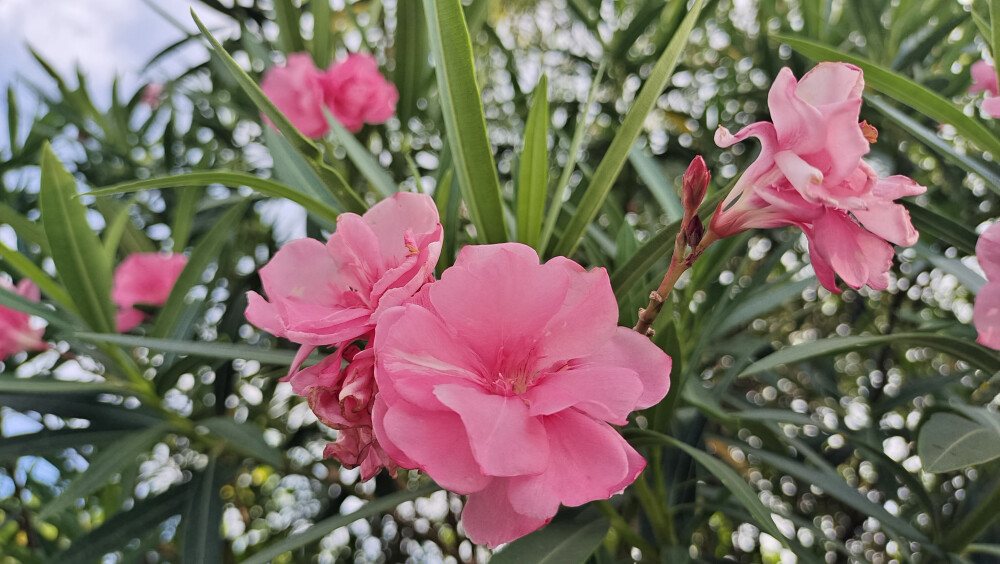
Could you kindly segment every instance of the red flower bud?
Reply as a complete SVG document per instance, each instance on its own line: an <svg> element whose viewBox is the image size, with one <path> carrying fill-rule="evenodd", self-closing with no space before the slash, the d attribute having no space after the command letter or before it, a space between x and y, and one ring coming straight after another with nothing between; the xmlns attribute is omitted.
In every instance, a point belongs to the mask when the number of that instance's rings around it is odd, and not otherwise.
<svg viewBox="0 0 1000 564"><path fill-rule="evenodd" d="M698 215L694 215L684 228L684 235L686 244L693 249L697 247L701 241L705 231L703 224Z"/></svg>
<svg viewBox="0 0 1000 564"><path fill-rule="evenodd" d="M699 155L693 159L683 177L682 186L682 202L686 216L695 214L706 194L711 176L702 157Z"/></svg>

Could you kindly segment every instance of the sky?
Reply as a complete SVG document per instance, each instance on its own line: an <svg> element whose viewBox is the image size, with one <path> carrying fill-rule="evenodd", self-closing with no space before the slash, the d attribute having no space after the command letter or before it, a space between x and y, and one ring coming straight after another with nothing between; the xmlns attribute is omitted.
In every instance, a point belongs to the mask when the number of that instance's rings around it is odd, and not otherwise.
<svg viewBox="0 0 1000 564"><path fill-rule="evenodd" d="M0 88L15 85L23 113L31 113L29 82L47 90L53 89L53 83L30 55L27 45L34 48L75 86L75 66L82 68L92 89L91 94L100 107L108 102L113 78L118 74L122 79L122 98L127 98L139 87L149 81L162 81L176 75L190 64L207 58L204 49L193 45L178 56L145 71L143 67L150 58L165 47L183 37L183 32L149 6L154 4L190 32L195 28L188 11L193 5L210 30L224 28L228 23L227 18L194 0L0 0ZM1 94L0 128L6 129L6 100ZM24 115L22 124L29 120Z"/></svg>

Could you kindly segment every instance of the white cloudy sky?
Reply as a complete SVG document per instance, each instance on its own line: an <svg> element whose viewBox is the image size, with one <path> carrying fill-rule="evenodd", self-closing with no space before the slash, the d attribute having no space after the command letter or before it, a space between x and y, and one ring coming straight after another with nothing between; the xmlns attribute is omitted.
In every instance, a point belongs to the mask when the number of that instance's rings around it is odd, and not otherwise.
<svg viewBox="0 0 1000 564"><path fill-rule="evenodd" d="M27 95L26 80L48 89L53 84L35 62L26 48L29 44L66 76L74 77L76 64L83 69L93 90L92 94L99 105L108 101L111 82L116 73L122 77L123 97L131 94L139 85L151 80L163 80L176 74L187 62L202 60L205 56L201 48L190 49L181 56L187 61L168 61L144 73L143 66L156 53L183 36L181 31L151 8L148 3L155 4L190 31L195 28L188 12L192 4L209 27L226 26L226 19L195 0L0 0L0 89L14 83L19 93ZM6 106L0 114L0 126L5 127Z"/></svg>

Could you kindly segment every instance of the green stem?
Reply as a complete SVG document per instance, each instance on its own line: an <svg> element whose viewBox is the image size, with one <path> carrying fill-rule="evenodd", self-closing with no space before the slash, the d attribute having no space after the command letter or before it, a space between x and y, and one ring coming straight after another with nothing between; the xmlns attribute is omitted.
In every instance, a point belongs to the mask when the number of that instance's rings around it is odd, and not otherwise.
<svg viewBox="0 0 1000 564"><path fill-rule="evenodd" d="M600 500L593 502L596 507L610 522L611 526L622 538L642 552L642 561L659 561L659 555L658 551L629 526L624 519L607 500Z"/></svg>
<svg viewBox="0 0 1000 564"><path fill-rule="evenodd" d="M1000 507L1000 482L998 482L986 499L979 501L974 509L960 522L955 526L942 544L942 549L949 553L958 554L964 552L967 547L1000 518L1000 511L996 508Z"/></svg>
<svg viewBox="0 0 1000 564"><path fill-rule="evenodd" d="M678 541L673 527L672 516L665 506L665 499L657 496L646 481L646 470L634 482L635 490L639 499L649 518L658 542L662 545L676 545Z"/></svg>

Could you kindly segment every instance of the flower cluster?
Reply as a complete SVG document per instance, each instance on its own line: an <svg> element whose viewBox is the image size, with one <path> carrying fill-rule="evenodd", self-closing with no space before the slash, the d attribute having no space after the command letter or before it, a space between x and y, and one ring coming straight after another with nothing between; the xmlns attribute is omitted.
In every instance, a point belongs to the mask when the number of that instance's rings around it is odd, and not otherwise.
<svg viewBox="0 0 1000 564"><path fill-rule="evenodd" d="M23 351L34 350L43 350L48 347L42 339L44 328L38 327L32 327L30 314L0 306L0 361ZM0 288L17 294L31 301L36 302L40 301L40 290L30 279L23 279L15 286L5 279L0 278Z"/></svg>
<svg viewBox="0 0 1000 564"><path fill-rule="evenodd" d="M986 275L988 280L979 291L975 299L973 317L974 324L978 332L977 342L985 346L995 349L1000 350L1000 223L993 225L981 234L976 246L976 256L980 266Z"/></svg>
<svg viewBox="0 0 1000 564"><path fill-rule="evenodd" d="M560 505L578 505L620 492L641 472L646 462L610 425L625 423L630 412L654 405L664 397L669 386L670 358L642 335L617 326L618 308L605 269L588 271L562 256L541 264L534 249L515 243L466 247L438 282L432 276L441 248L442 230L433 201L428 196L398 193L374 206L363 216L343 214L327 243L302 238L283 247L259 273L268 299L251 292L246 317L258 327L302 345L290 379L295 392L306 397L321 422L338 430L337 440L325 452L349 467L360 467L365 480L384 467L393 473L397 467L423 470L445 488L470 496L462 516L465 529L472 541L495 546L524 535L550 521ZM318 364L299 370L306 356L321 345L337 348Z"/></svg>
<svg viewBox="0 0 1000 564"><path fill-rule="evenodd" d="M329 127L323 111L324 106L349 131L358 132L365 123L376 124L384 122L394 115L399 96L395 86L382 75L374 58L366 54L352 54L341 61L336 62L325 71L317 69L308 53L288 54L286 65L269 68L261 83L262 90L299 131L311 138L320 138L328 131Z"/></svg>
<svg viewBox="0 0 1000 564"><path fill-rule="evenodd" d="M865 122L858 123L864 82L861 69L845 63L820 63L797 82L790 69L782 69L769 92L768 102L773 122L757 122L747 126L734 135L721 126L716 133L716 143L725 148L752 136L761 142L761 152L753 164L749 166L711 220L710 231L722 238L750 228L767 228L790 225L801 227L808 239L812 265L822 285L837 293L836 275L851 287L887 288L894 251L892 244L910 246L919 238L906 209L894 200L923 193L926 189L905 176L882 178L862 159L878 136L876 130Z"/></svg>
<svg viewBox="0 0 1000 564"><path fill-rule="evenodd" d="M126 332L138 326L150 316L135 305L164 306L177 280L187 263L187 257L182 254L169 255L153 252L131 254L119 264L114 273L112 293L112 301L119 309L116 316L117 332Z"/></svg>
<svg viewBox="0 0 1000 564"><path fill-rule="evenodd" d="M968 91L971 95L981 92L986 92L982 105L982 109L993 118L1000 117L1000 84L998 84L998 77L996 71L990 64L983 60L979 60L971 66L970 73L971 71L972 84Z"/></svg>

